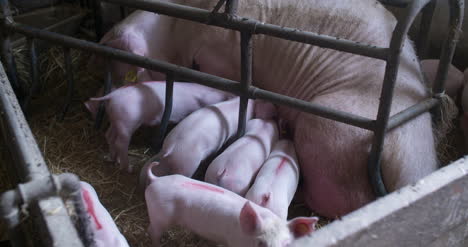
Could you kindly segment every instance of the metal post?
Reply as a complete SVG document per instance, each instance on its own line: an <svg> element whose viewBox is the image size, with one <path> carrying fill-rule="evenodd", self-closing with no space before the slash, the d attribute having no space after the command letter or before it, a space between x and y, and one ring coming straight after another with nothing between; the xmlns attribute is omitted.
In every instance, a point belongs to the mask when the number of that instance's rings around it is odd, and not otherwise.
<svg viewBox="0 0 468 247"><path fill-rule="evenodd" d="M11 83L13 89L19 100L22 100L24 93L23 89L20 84L17 76L17 72L16 65L13 54L11 43L10 32L4 27L9 23L13 22L9 5L8 0L0 0L0 5L1 9L0 16L0 32L1 52L0 50L2 60L5 65L6 72L9 79Z"/></svg>
<svg viewBox="0 0 468 247"><path fill-rule="evenodd" d="M164 111L159 129L158 137L154 141L152 146L153 150L157 153L162 148L163 142L167 129L172 111L173 103L173 94L174 78L173 74L167 74L166 77L165 101L165 106Z"/></svg>
<svg viewBox="0 0 468 247"><path fill-rule="evenodd" d="M246 127L246 119L249 96L248 98L249 91L252 81L252 43L251 34L247 32L241 32L241 91L242 93L240 97L239 112L237 138L243 137Z"/></svg>
<svg viewBox="0 0 468 247"><path fill-rule="evenodd" d="M62 121L67 113L72 101L74 88L73 68L70 53L70 48L66 47L64 47L64 52L65 70L65 74L67 78L67 94L64 107L60 117L59 120Z"/></svg>
<svg viewBox="0 0 468 247"><path fill-rule="evenodd" d="M106 95L110 93L112 86L112 78L110 60L109 62L106 58L105 64L106 62L106 72L105 76L104 93L103 95ZM104 114L105 105L104 102L99 102L99 106L98 111L96 115L95 124L95 129L99 129L101 125L103 120Z"/></svg>
<svg viewBox="0 0 468 247"><path fill-rule="evenodd" d="M420 10L429 0L424 1L413 1L405 10L406 14L402 21L398 22L392 35L392 39L390 43L390 51L387 62L383 85L381 92L380 101L374 134L371 152L368 162L368 173L370 181L376 195L380 197L387 195L387 190L385 187L381 172L381 155L383 148L392 102L394 90L400 59L400 55L408 30L416 15Z"/></svg>
<svg viewBox="0 0 468 247"><path fill-rule="evenodd" d="M237 11L238 7L238 0L226 0L225 12L232 15L235 15Z"/></svg>
<svg viewBox="0 0 468 247"><path fill-rule="evenodd" d="M102 10L101 1L99 0L94 0L93 11L94 16L94 20L96 36L96 41L99 42L103 35L103 27L102 14Z"/></svg>
<svg viewBox="0 0 468 247"><path fill-rule="evenodd" d="M28 38L27 41L29 49L30 57L31 83L29 93L25 98L24 102L23 100L22 108L25 113L26 114L28 110L29 104L33 96L37 91L37 90L39 83L39 74L37 60L36 46L36 42L34 38Z"/></svg>
<svg viewBox="0 0 468 247"><path fill-rule="evenodd" d="M429 47L430 41L429 37L432 19L436 5L436 0L432 0L423 8L421 21L420 26L419 34L417 40L417 52L419 59L423 59L427 58L427 54Z"/></svg>

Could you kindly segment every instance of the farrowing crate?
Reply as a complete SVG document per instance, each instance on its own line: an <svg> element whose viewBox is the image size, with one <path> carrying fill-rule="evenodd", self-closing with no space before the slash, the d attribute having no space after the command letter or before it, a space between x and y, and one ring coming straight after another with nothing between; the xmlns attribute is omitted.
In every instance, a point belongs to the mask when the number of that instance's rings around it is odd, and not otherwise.
<svg viewBox="0 0 468 247"><path fill-rule="evenodd" d="M405 36L414 19L424 8L422 26L418 42L418 53L422 55L427 47L425 43L436 0L392 1L381 1L404 7L406 15L398 21L389 48L370 46L328 36L281 27L235 15L237 0L221 0L212 11L158 1L140 0L106 0L102 1L231 29L241 32L241 79L240 83L156 60L147 58L64 35L40 30L14 22L10 14L7 0L0 0L2 10L1 23L3 35L2 43L2 56L11 85L20 98L22 90L17 78L10 43L10 34L18 33L28 37L31 56L33 82L37 80L38 73L35 61L35 40L39 39L63 46L69 79L69 92L73 91L73 79L69 55L70 48L83 50L148 69L162 72L167 74L166 103L160 130L160 137L164 136L171 111L173 82L176 76L201 84L233 93L241 97L238 137L245 132L247 99L252 98L261 99L369 130L374 132L374 140L368 164L370 180L376 194L382 196L387 194L380 172L380 157L386 132L427 111L438 107L449 65L453 56L463 16L463 0L450 0L450 31L445 43L431 97L393 116L389 116L401 49ZM444 246L448 243L455 246L465 246L468 241L468 191L468 162L463 159L434 173L419 182L382 198L336 221L297 243L298 247L313 244L319 246L393 246L397 245L412 246L428 245L433 246ZM262 34L384 60L387 62L377 119L373 120L271 92L251 86L252 74L252 53L251 36ZM50 176L41 155L26 123L4 73L0 70L3 130L5 137L14 139L10 149L21 166L17 168L24 184L18 185L18 189L4 194L2 200L2 213L6 218L15 241L20 240L18 206L32 202L42 205L49 200L62 203L56 196L62 190L76 193L76 180L65 175L57 178ZM52 229L62 229L71 224L66 214L58 221L56 216L45 215L45 209L39 212L47 225L53 225L44 236L52 243L62 246L82 246L81 241L73 227L59 232ZM97 37L101 36L99 7L101 0L94 1ZM110 69L106 68L105 90L109 92L111 84ZM227 5L224 13L218 12L223 5ZM47 195L56 195L51 199L42 199ZM97 123L102 119L102 108ZM9 196L12 200L4 200Z"/></svg>

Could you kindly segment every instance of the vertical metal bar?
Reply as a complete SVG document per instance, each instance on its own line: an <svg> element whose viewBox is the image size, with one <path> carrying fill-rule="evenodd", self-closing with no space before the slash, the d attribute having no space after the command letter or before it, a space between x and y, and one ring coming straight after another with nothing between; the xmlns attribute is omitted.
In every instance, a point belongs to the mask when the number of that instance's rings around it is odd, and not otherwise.
<svg viewBox="0 0 468 247"><path fill-rule="evenodd" d="M65 69L65 73L67 80L67 94L64 108L59 119L61 121L63 120L71 104L73 96L74 86L73 69L72 62L70 54L70 48L66 47L64 47L64 53Z"/></svg>
<svg viewBox="0 0 468 247"><path fill-rule="evenodd" d="M39 76L37 60L36 46L36 42L34 38L28 38L27 41L29 49L30 59L31 84L30 87L29 94L26 96L24 101L22 105L23 112L26 114L29 104L33 95L37 92L39 84Z"/></svg>
<svg viewBox="0 0 468 247"><path fill-rule="evenodd" d="M120 4L119 10L120 8L120 12L121 20L125 18L126 16L126 11L125 6L121 5Z"/></svg>
<svg viewBox="0 0 468 247"><path fill-rule="evenodd" d="M436 0L433 0L427 4L423 9L421 21L419 34L417 40L417 52L419 59L423 59L427 58L428 54L427 54L429 46L429 41L430 41L429 37L432 19L436 5Z"/></svg>
<svg viewBox="0 0 468 247"><path fill-rule="evenodd" d="M106 71L104 89L104 95L106 95L109 93L110 93L112 85L112 77L110 63L106 58L105 65L106 63ZM95 129L99 129L102 123L104 115L104 102L99 102L99 106L98 111L96 115L95 125Z"/></svg>
<svg viewBox="0 0 468 247"><path fill-rule="evenodd" d="M380 197L386 195L387 191L382 178L380 160L381 162L381 154L383 150L384 141L390 113L395 85L400 61L400 55L404 42L407 33L411 24L421 8L423 7L428 0L412 1L405 11L405 17L398 23L394 30L390 44L390 52L388 56L387 61L383 84L381 92L380 101L376 123L376 127L374 130L374 137L371 151L368 162L368 173L370 181L376 195Z"/></svg>
<svg viewBox="0 0 468 247"><path fill-rule="evenodd" d="M0 36L1 48L0 52L1 58L5 66L6 72L9 79L11 83L13 89L18 99L22 100L24 93L17 76L17 71L12 49L10 33L5 26L8 23L12 23L13 21L9 5L8 0L0 0L0 5L1 9L0 16Z"/></svg>
<svg viewBox="0 0 468 247"><path fill-rule="evenodd" d="M241 32L241 91L242 93L240 97L239 114L238 122L237 139L244 135L246 127L246 119L248 103L249 98L248 97L248 90L251 85L252 81L252 43L251 34L246 32Z"/></svg>
<svg viewBox="0 0 468 247"><path fill-rule="evenodd" d="M449 0L450 19L448 28L449 30L448 35L443 44L441 58L440 56L440 61L433 87L433 93L436 95L441 93L444 89L448 70L451 63L460 34L461 27L464 15L464 1L454 0Z"/></svg>
<svg viewBox="0 0 468 247"><path fill-rule="evenodd" d="M101 1L99 0L94 0L93 10L94 18L95 29L97 42L99 42L103 35L103 25L102 16Z"/></svg>
<svg viewBox="0 0 468 247"><path fill-rule="evenodd" d="M225 8L225 12L229 14L233 14L232 15L236 14L238 7L238 0L227 0L227 2Z"/></svg>
<svg viewBox="0 0 468 247"><path fill-rule="evenodd" d="M84 0L80 0L80 7L82 8L86 7L83 5L85 5Z"/></svg>
<svg viewBox="0 0 468 247"><path fill-rule="evenodd" d="M160 126L158 136L152 146L153 150L153 151L158 152L162 147L163 142L167 129L172 111L173 103L173 93L174 79L174 75L169 73L166 77L165 101L165 107Z"/></svg>

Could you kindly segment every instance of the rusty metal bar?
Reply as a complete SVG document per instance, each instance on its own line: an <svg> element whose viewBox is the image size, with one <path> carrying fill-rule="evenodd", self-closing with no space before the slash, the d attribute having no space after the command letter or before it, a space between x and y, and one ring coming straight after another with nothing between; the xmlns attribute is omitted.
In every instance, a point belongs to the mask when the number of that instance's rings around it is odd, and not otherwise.
<svg viewBox="0 0 468 247"><path fill-rule="evenodd" d="M427 53L429 48L429 44L430 38L429 38L432 19L436 5L436 0L431 0L424 8L423 7L421 20L419 33L416 44L417 52L419 59L424 59L427 57Z"/></svg>
<svg viewBox="0 0 468 247"><path fill-rule="evenodd" d="M111 66L109 61L105 61L106 67L106 69L104 86L104 90L103 95L105 95L109 94L112 88L112 79ZM98 111L96 115L95 124L95 129L99 129L102 123L104 116L105 104L102 100L99 104Z"/></svg>
<svg viewBox="0 0 468 247"><path fill-rule="evenodd" d="M239 31L246 31L255 34L263 34L288 40L300 42L341 51L375 58L385 60L388 54L388 48L385 48L362 44L347 40L325 35L321 35L311 32L302 31L297 29L278 26L243 17L232 15L228 16L222 13L212 13L212 11L166 2L147 0L101 0L108 2L113 3L157 13L202 23Z"/></svg>
<svg viewBox="0 0 468 247"><path fill-rule="evenodd" d="M250 33L242 32L241 35L241 88L241 94L240 98L239 111L237 137L238 138L242 137L245 133L247 120L246 118L247 114L247 109L249 101L248 92L252 82L252 37Z"/></svg>
<svg viewBox="0 0 468 247"><path fill-rule="evenodd" d="M103 35L103 29L102 10L101 1L99 0L94 0L93 5L93 9L94 21L96 37L96 41L99 42Z"/></svg>
<svg viewBox="0 0 468 247"><path fill-rule="evenodd" d="M72 61L70 55L70 49L66 47L64 47L64 52L65 70L65 74L67 78L67 94L64 108L59 119L62 121L64 119L67 112L72 102L73 98L74 85L73 70Z"/></svg>
<svg viewBox="0 0 468 247"><path fill-rule="evenodd" d="M34 94L38 89L39 83L39 74L37 60L36 46L36 42L35 39L29 38L28 37L27 41L29 49L30 59L30 63L31 83L29 93L25 98L22 105L22 108L25 113L27 112L30 101Z"/></svg>
<svg viewBox="0 0 468 247"><path fill-rule="evenodd" d="M375 193L379 197L387 194L387 189L386 189L382 178L380 160L381 162L381 154L383 150L384 141L390 113L398 69L400 61L400 54L408 31L416 16L429 0L423 0L419 1L413 1L405 10L406 14L404 18L398 22L392 35L390 46L391 51L388 57L382 90L381 91L380 101L376 123L376 128L374 131L374 138L370 155L368 162L368 174Z"/></svg>
<svg viewBox="0 0 468 247"><path fill-rule="evenodd" d="M173 93L174 81L174 77L171 73L166 76L165 98L165 105L164 110L159 129L158 136L156 139L156 143L153 143L153 147L154 151L158 153L162 146L165 135L167 131L167 129L172 111L173 103Z"/></svg>

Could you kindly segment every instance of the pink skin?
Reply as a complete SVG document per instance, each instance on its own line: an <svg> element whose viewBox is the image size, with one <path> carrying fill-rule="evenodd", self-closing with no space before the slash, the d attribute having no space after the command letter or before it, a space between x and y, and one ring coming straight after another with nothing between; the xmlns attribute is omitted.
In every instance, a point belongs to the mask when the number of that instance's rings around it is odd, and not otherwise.
<svg viewBox="0 0 468 247"><path fill-rule="evenodd" d="M256 35L253 44L253 84L257 87L371 119L376 119L386 63L380 60L261 35ZM304 197L308 206L317 213L331 218L344 215L376 199L369 182L367 165L373 134L368 131L279 106L278 116L291 131L304 180ZM281 26L285 26L336 37L374 46L388 47L396 24L396 19L385 7L373 0L321 0L297 1L291 5L290 1L276 0L244 0L238 7L238 15ZM188 68L194 61L200 65L200 71L239 81L240 77L240 33L234 31L159 15L157 22L151 23L151 31L143 34L153 41L144 43L156 49L148 49L147 57L162 59ZM438 165L435 148L430 114L426 113L392 131L386 136L382 157L382 172L384 183L390 192L417 181L437 169ZM406 39L401 50L401 60L391 108L391 116L429 97L429 93L424 85L420 66L411 41ZM170 2L211 10L219 0L170 0Z"/></svg>
<svg viewBox="0 0 468 247"><path fill-rule="evenodd" d="M299 170L294 143L291 141L284 139L277 142L268 158L263 165L255 179L255 182L248 191L245 198L261 206L268 208L282 219L287 220L288 208L292 200L297 189L299 178Z"/></svg>
<svg viewBox="0 0 468 247"><path fill-rule="evenodd" d="M236 134L238 125L238 120L239 98L236 98L209 106L196 111L191 114L178 124L168 135L165 139L162 149L158 155L161 165L155 168L154 173L160 176L175 174L180 174L188 177L192 176L202 161L219 150L229 138ZM247 111L247 119L253 118L254 101L250 99Z"/></svg>
<svg viewBox="0 0 468 247"><path fill-rule="evenodd" d="M460 91L463 87L464 81L464 76L462 72L458 70L454 65L450 65L448 72L447 77L445 84L445 91L452 99L456 99ZM439 64L439 60L431 59L426 60L421 60L421 68L423 73L426 77L429 83L429 87L432 88L436 75Z"/></svg>
<svg viewBox="0 0 468 247"><path fill-rule="evenodd" d="M162 177L156 177L152 172L153 166L157 166L158 162L154 162L144 170L151 184L146 188L145 195L150 221L148 230L154 246L160 246L160 240L162 233L174 225L178 225L190 230L199 235L210 240L233 247L241 246L250 247L283 247L290 246L294 240L315 231L316 217L307 218L305 217L297 218L288 222L280 218L266 208L261 207L230 191L210 184L198 181L179 175L174 175Z"/></svg>
<svg viewBox="0 0 468 247"><path fill-rule="evenodd" d="M129 246L126 240L117 227L111 216L108 212L103 206L100 202L95 190L92 186L85 182L80 182L81 188L82 198L89 216L90 221L90 225L92 229L94 236L94 240L97 247L106 247L110 246L121 247Z"/></svg>
<svg viewBox="0 0 468 247"><path fill-rule="evenodd" d="M205 181L222 187L240 195L244 196L264 162L270 153L272 147L278 139L278 129L274 121L267 121L259 119L253 119L248 121L245 135L237 140L232 144L208 166L205 176Z"/></svg>
<svg viewBox="0 0 468 247"><path fill-rule="evenodd" d="M120 163L120 167L126 169L130 173L132 169L128 160L128 147L132 134L141 126L154 126L160 123L164 111L166 82L152 81L122 87L103 97L97 98L92 98L84 104L91 110L93 115L95 115L94 111L100 101L106 101L106 111L110 122L110 126L106 133L106 139L109 146L111 159ZM172 112L169 122L176 123L180 121L188 115L198 109L208 105L229 99L232 95L219 90L193 83L175 82L173 94L174 98Z"/></svg>

